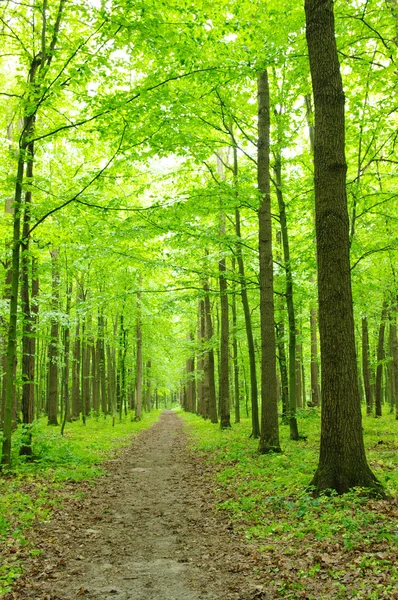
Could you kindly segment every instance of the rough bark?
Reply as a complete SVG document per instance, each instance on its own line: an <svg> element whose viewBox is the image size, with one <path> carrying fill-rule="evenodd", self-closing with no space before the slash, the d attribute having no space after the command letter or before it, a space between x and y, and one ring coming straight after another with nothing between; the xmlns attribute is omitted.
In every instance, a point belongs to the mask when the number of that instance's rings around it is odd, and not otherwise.
<svg viewBox="0 0 398 600"><path fill-rule="evenodd" d="M261 342L261 393L262 405L261 432L259 446L259 453L280 452L277 398L276 363L276 349L274 323L273 264L272 249L272 233L269 161L270 137L270 115L269 88L267 71L265 70L259 74L258 83L258 163L257 170L260 199L259 212L259 265L260 287L260 320Z"/></svg>
<svg viewBox="0 0 398 600"><path fill-rule="evenodd" d="M343 494L358 485L381 493L382 488L368 466L364 448L361 411L359 399L349 252L349 224L346 193L346 181L344 95L336 45L333 6L332 0L305 0L306 30L315 109L314 170L318 279L319 320L320 332L322 381L322 420L319 464L311 484L317 493L331 489Z"/></svg>

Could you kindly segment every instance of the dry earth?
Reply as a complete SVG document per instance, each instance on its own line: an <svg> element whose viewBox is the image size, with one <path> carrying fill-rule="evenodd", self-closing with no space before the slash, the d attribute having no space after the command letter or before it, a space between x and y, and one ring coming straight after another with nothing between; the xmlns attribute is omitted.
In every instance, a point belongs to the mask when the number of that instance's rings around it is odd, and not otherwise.
<svg viewBox="0 0 398 600"><path fill-rule="evenodd" d="M226 518L215 512L214 480L201 460L188 450L182 423L172 411L165 411L158 422L149 430L142 432L118 458L107 463L107 475L90 484L78 484L65 491L67 498L51 520L37 529L35 545L41 549L41 556L29 560L26 574L20 579L14 592L6 597L21 600L72 600L80 597L95 600L245 600L269 598L258 583L255 571L258 560L250 548L232 528Z"/></svg>

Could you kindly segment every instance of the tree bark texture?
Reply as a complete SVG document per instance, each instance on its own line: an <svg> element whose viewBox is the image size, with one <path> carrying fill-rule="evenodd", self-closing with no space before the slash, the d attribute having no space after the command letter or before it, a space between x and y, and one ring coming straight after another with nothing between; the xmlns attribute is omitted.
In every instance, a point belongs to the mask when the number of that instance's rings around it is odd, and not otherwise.
<svg viewBox="0 0 398 600"><path fill-rule="evenodd" d="M333 6L332 0L305 0L306 30L315 109L314 170L318 281L319 316L322 376L322 416L320 453L319 463L312 482L316 492L333 489L341 494L356 486L371 488L380 492L382 488L369 468L366 458L363 439L361 410L359 399L349 252L349 224L346 194L346 180L344 95L336 45Z"/></svg>
<svg viewBox="0 0 398 600"><path fill-rule="evenodd" d="M260 320L261 342L261 393L262 405L261 432L259 446L259 453L280 452L277 398L276 363L276 348L274 324L273 264L272 249L272 232L269 161L270 137L270 114L269 87L267 71L265 70L258 75L258 188L260 196L259 216L259 265L260 287Z"/></svg>

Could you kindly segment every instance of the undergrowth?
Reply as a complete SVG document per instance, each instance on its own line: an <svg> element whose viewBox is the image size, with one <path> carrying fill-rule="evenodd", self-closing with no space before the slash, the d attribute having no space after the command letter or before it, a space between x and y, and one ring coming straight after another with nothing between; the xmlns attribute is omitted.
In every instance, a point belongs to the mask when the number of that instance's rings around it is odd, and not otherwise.
<svg viewBox="0 0 398 600"><path fill-rule="evenodd" d="M64 482L90 481L104 473L103 463L122 448L129 445L133 437L141 430L148 428L158 419L160 412L155 410L150 413L144 413L141 421L135 422L128 416L113 426L110 418L96 417L87 418L85 427L80 420L66 425L64 436L60 436L60 427L48 427L44 418L32 425L33 455L31 461L18 455L23 433L18 429L13 436L12 467L4 472L0 480L0 597L9 592L13 581L20 576L23 568L23 559L38 552L29 542L29 529L36 523L43 522L50 519L52 509L63 502L62 487Z"/></svg>
<svg viewBox="0 0 398 600"><path fill-rule="evenodd" d="M395 598L391 592L397 580L396 549L398 538L396 511L398 491L398 423L391 414L379 419L364 417L365 444L370 465L390 496L390 500L369 500L360 488L342 496L332 494L314 498L307 488L317 465L319 446L320 417L317 408L298 412L300 432L308 438L295 443L289 439L289 428L281 425L281 445L284 452L261 456L257 452L258 440L250 439L250 422L246 420L226 431L195 415L180 413L181 417L189 427L193 449L206 457L217 468L217 485L218 508L227 512L237 528L241 528L250 542L255 543L258 550L269 555L284 557L275 568L274 579L282 584L274 589L280 598L387 598ZM321 590L325 590L326 580L332 581L330 594L318 589L314 596L308 595L308 578L319 577L323 578ZM284 560L288 557L287 577L282 577ZM362 583L371 581L363 589Z"/></svg>

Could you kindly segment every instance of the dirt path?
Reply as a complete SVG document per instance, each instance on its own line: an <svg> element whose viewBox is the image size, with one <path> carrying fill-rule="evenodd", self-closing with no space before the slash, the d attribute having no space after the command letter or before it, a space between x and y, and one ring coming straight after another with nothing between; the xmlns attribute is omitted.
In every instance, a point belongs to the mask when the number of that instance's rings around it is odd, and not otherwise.
<svg viewBox="0 0 398 600"><path fill-rule="evenodd" d="M157 424L137 437L134 444L108 465L108 475L87 486L84 499L67 501L63 509L57 512L51 522L41 527L38 535L43 555L31 565L30 572L15 593L17 599L69 600L81 597L93 600L239 600L265 597L250 576L252 569L249 549L232 530L228 522L214 512L214 484L201 461L188 450L181 420L172 411L165 411Z"/></svg>

